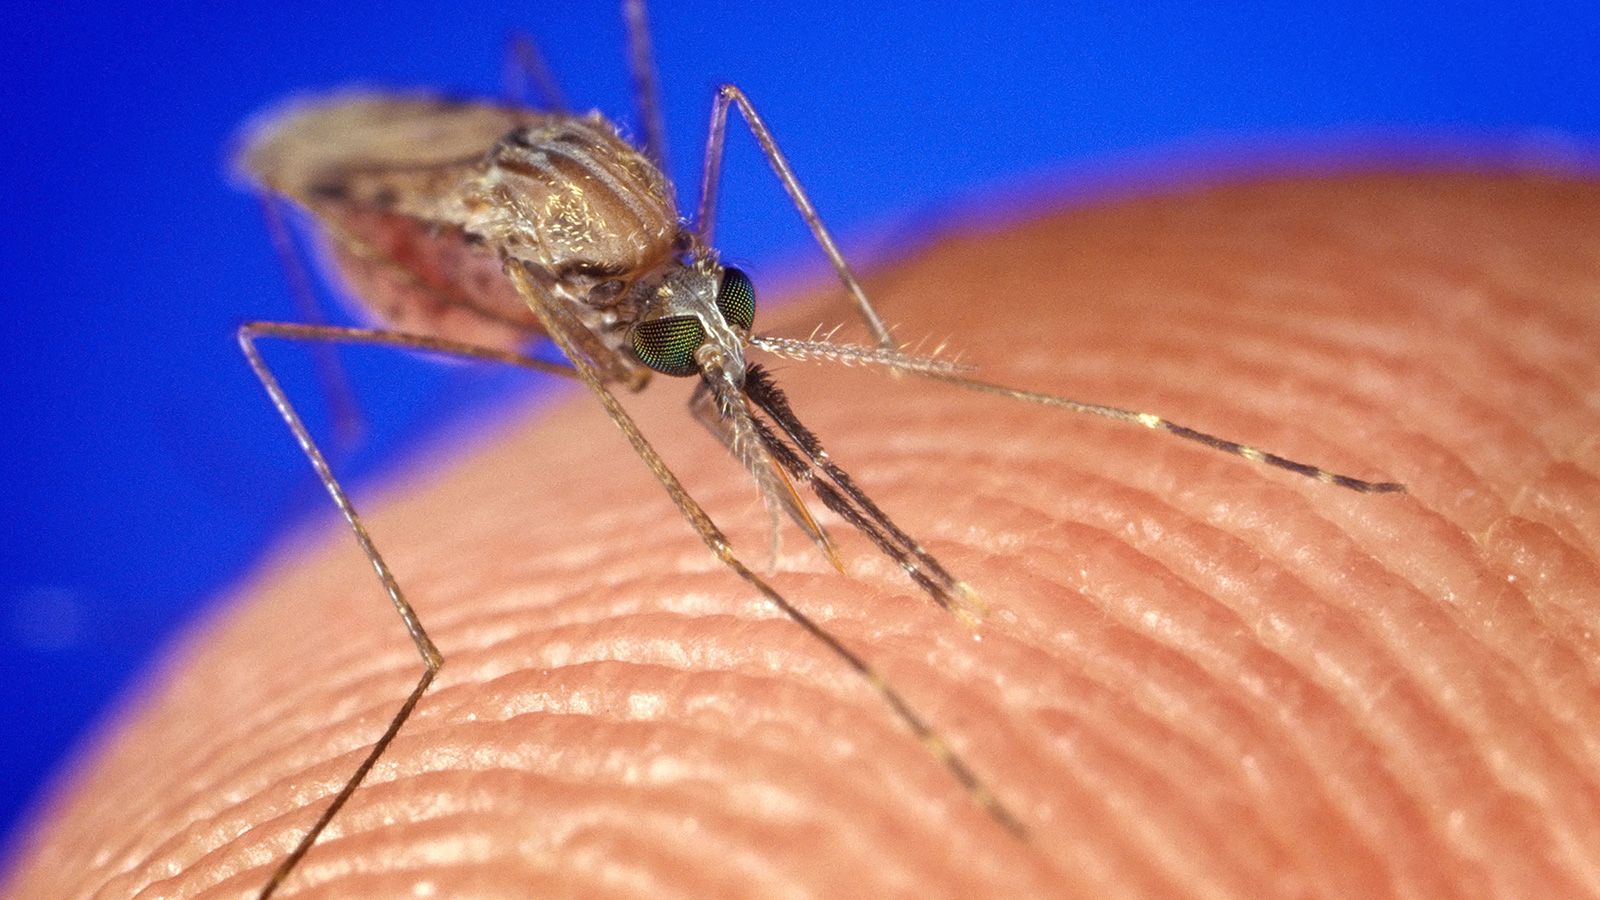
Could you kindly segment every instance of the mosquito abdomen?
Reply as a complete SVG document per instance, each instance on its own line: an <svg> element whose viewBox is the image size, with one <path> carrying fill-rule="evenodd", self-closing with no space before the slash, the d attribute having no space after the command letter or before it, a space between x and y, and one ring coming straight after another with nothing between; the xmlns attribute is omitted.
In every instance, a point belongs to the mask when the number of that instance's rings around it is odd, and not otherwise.
<svg viewBox="0 0 1600 900"><path fill-rule="evenodd" d="M517 350L543 331L538 321L504 273L501 258L456 226L440 226L421 220L367 208L351 207L324 216L323 223L329 266L362 312L397 330L472 343L502 350ZM343 241L332 234L347 235Z"/></svg>

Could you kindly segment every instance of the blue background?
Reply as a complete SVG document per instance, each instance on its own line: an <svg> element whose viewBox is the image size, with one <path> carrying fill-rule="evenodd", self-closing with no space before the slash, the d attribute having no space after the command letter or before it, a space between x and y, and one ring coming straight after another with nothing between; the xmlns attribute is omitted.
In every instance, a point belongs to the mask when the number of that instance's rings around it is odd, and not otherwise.
<svg viewBox="0 0 1600 900"><path fill-rule="evenodd" d="M538 36L573 102L631 122L619 12L608 2L381 4L371 2L153 5L129 12L71 0L39 7L13 3L0 39L0 197L0 406L8 423L0 449L0 833L13 833L27 800L155 652L290 525L322 507L302 463L235 349L231 331L246 318L292 318L291 300L251 199L228 186L222 161L231 134L246 116L293 92L347 84L446 86L487 95L498 91L504 35L517 26ZM808 3L778 6L662 0L652 12L678 182L694 185L710 93L717 80L737 81L756 100L834 230L868 257L886 236L913 234L937 208L1059 172L1093 188L1095 173L1155 171L1175 161L1312 146L1374 146L1404 138L1415 151L1468 143L1539 154L1592 148L1600 131L1600 6L1448 3L1288 4L1245 12L1209 2L1155 4L1023 3ZM467 422L528 382L364 351L347 354L374 436L347 471L376 472L452 422ZM761 273L809 256L805 233L743 133L732 140L721 232L725 251ZM272 352L297 396L317 397L304 352Z"/></svg>

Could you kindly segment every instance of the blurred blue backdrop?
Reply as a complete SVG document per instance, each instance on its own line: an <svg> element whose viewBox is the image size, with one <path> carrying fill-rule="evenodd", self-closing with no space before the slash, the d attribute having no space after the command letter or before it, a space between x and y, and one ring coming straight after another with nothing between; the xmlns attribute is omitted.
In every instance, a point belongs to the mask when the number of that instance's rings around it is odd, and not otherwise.
<svg viewBox="0 0 1600 900"><path fill-rule="evenodd" d="M498 91L504 36L518 26L538 37L573 102L632 121L618 10L599 0L541 2L122 5L23 2L9 6L0 66L4 251L0 255L0 401L8 422L0 447L5 538L0 550L0 831L14 836L25 804L158 649L293 522L322 507L301 461L235 349L231 332L243 319L292 317L292 303L252 201L225 182L224 151L242 119L289 94L348 84L445 86L486 95ZM1424 148L1464 142L1544 153L1591 149L1600 135L1600 4L1288 3L1247 11L1213 3L852 3L740 4L661 0L652 11L678 181L694 185L711 88L724 79L744 86L767 117L820 209L849 247L870 248L893 221L910 231L927 211L1051 173L1112 172L1132 158L1148 173L1177 158L1224 160L1230 151L1420 138ZM374 434L352 469L370 472L527 384L369 351L347 354ZM733 138L721 230L726 253L758 270L802 257L808 238L746 136ZM299 396L317 397L304 352L273 352Z"/></svg>

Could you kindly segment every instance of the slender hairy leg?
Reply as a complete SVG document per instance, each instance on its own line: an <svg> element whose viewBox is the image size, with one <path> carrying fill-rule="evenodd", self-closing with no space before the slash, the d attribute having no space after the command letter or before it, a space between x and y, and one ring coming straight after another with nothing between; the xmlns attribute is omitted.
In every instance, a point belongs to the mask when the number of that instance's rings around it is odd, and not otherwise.
<svg viewBox="0 0 1600 900"><path fill-rule="evenodd" d="M765 124L745 94L735 85L725 84L718 88L713 105L703 167L700 205L696 219L699 235L710 245L714 239L716 201L729 107L736 105L780 181L849 292L858 311L881 348L892 350L895 344L886 326L819 216ZM1033 403L1126 421L1166 432L1219 450L1357 491L1377 493L1403 491L1403 485L1390 482L1372 482L1337 473L1187 427L1152 414L1106 406L984 382L955 373L930 371L921 363L898 364L894 359L873 359L858 351L850 361L885 364L892 372L918 374L968 389ZM827 343L790 341L787 354L797 358L830 359ZM785 352L770 344L762 349ZM830 356L839 359L837 349Z"/></svg>
<svg viewBox="0 0 1600 900"><path fill-rule="evenodd" d="M815 239L830 261L876 341L885 348L893 348L894 342L888 329L801 186L767 126L743 92L734 84L722 84L714 97L703 164L700 199L696 220L697 231L707 245L714 245L715 213L729 107L736 104L766 158Z"/></svg>
<svg viewBox="0 0 1600 900"><path fill-rule="evenodd" d="M258 895L261 900L271 896L309 850L391 743L444 663L444 658L427 633L336 476L289 398L258 351L256 340L265 337L320 343L363 343L514 365L536 371L571 376L571 369L517 354L424 336L391 331L290 323L252 322L239 327L238 341L247 360L348 525L405 626L424 663L424 670L415 686L351 776L286 858L280 862Z"/></svg>
<svg viewBox="0 0 1600 900"><path fill-rule="evenodd" d="M1253 462L1272 466L1326 483L1363 493L1393 493L1406 491L1403 484L1385 481L1369 481L1337 473L1248 445L1209 434L1169 420L1152 413L1078 401L1059 396L1023 390L981 381L964 376L916 371L920 375L972 390L1073 412L1088 414L1131 423L1170 434Z"/></svg>
<svg viewBox="0 0 1600 900"><path fill-rule="evenodd" d="M719 560L864 679L933 756L946 768L978 806L1017 838L1026 839L1027 829L944 739L874 667L849 648L820 623L804 613L743 563L735 554L725 535L700 505L687 492L623 407L602 382L592 365L571 340L563 319L550 309L554 304L519 264L510 263L506 270L553 340L573 364L578 379L588 386L690 525Z"/></svg>
<svg viewBox="0 0 1600 900"><path fill-rule="evenodd" d="M1369 481L1342 474L1195 429L1166 419L1153 413L1079 401L1060 396L1024 390L974 379L964 373L969 370L938 359L885 351L881 348L819 341L759 336L752 339L752 345L776 355L795 360L833 362L851 365L874 365L947 383L967 389L1068 411L1107 418L1161 431L1260 464L1268 465L1361 493L1404 492L1405 486L1399 483Z"/></svg>

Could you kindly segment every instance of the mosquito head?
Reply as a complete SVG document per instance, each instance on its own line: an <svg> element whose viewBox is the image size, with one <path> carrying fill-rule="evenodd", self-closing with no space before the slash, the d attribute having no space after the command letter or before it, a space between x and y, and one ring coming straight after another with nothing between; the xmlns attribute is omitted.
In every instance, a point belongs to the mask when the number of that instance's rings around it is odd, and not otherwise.
<svg viewBox="0 0 1600 900"><path fill-rule="evenodd" d="M748 341L755 310L755 290L749 277L739 269L721 266L712 257L704 257L670 270L654 288L644 314L632 325L631 346L637 359L652 370L671 376L695 376L714 363L738 384L743 384L745 372L744 347Z"/></svg>

